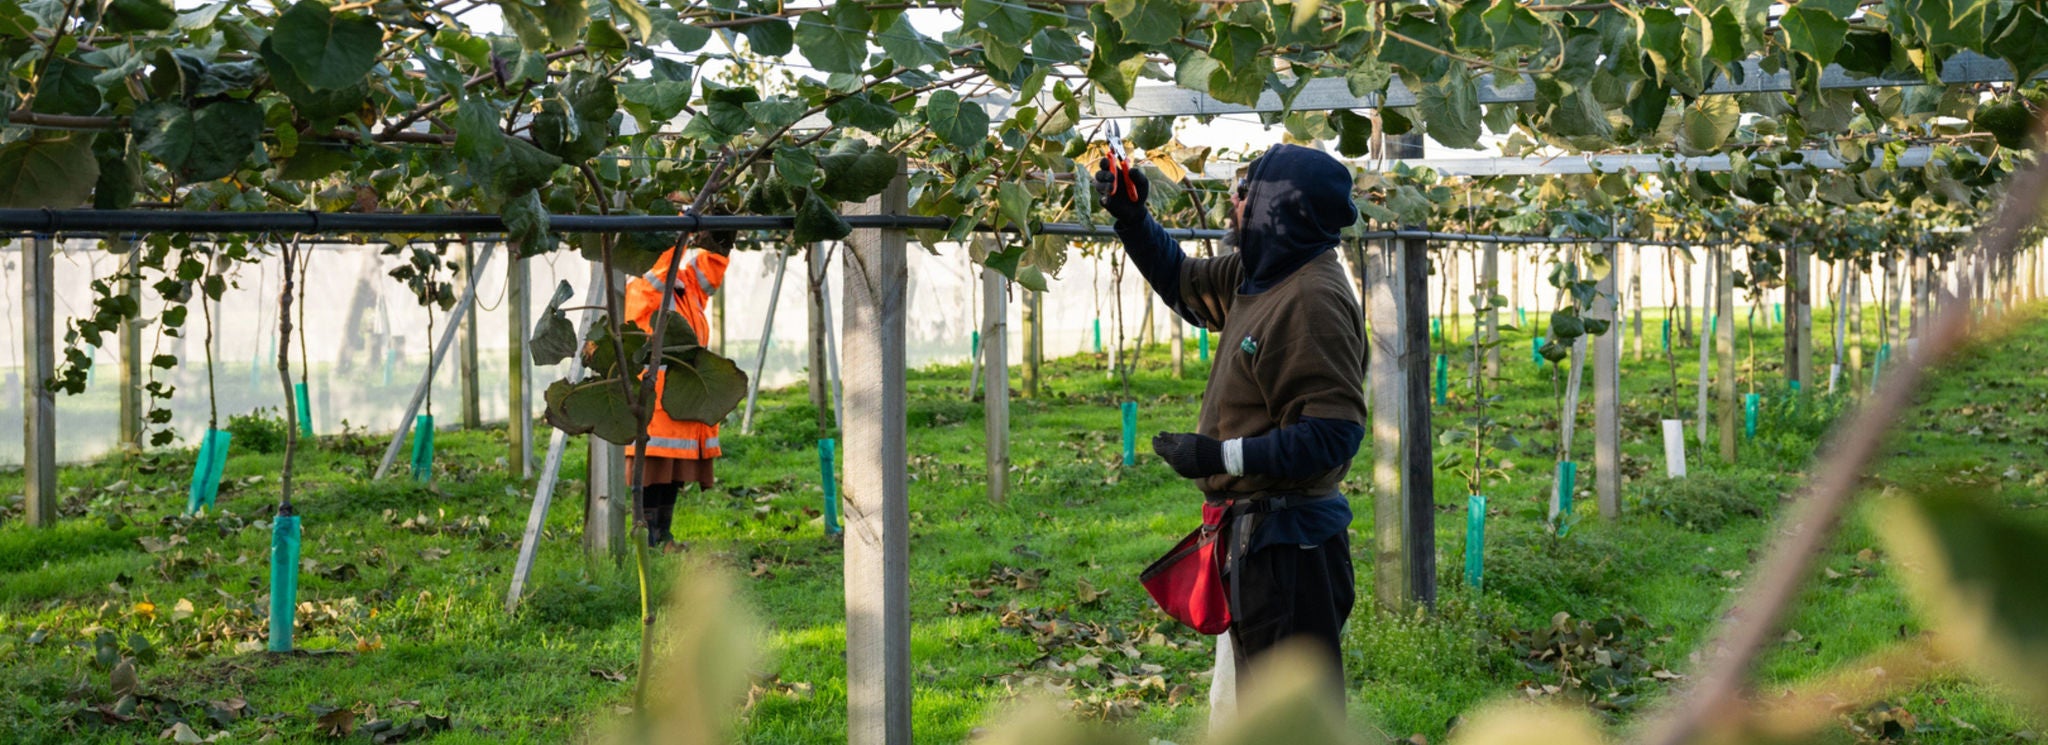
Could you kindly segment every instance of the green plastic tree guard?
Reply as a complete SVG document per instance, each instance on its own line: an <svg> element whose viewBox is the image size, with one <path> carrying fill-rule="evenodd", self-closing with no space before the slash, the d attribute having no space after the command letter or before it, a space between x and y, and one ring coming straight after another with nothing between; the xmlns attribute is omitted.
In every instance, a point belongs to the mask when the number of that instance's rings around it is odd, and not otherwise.
<svg viewBox="0 0 2048 745"><path fill-rule="evenodd" d="M835 536L841 533L838 492L834 470L836 443L833 438L823 438L818 441L819 460L824 497L824 531L827 536Z"/></svg>
<svg viewBox="0 0 2048 745"><path fill-rule="evenodd" d="M1094 353L1099 354L1103 353L1103 348L1101 326L1101 320L1097 318L1093 320L1093 345Z"/></svg>
<svg viewBox="0 0 2048 745"><path fill-rule="evenodd" d="M1754 440L1757 436L1757 395L1753 393L1744 393L1743 398L1743 435Z"/></svg>
<svg viewBox="0 0 2048 745"><path fill-rule="evenodd" d="M1128 466L1135 465L1135 443L1137 427L1137 402L1127 401L1122 403L1122 447L1123 465Z"/></svg>
<svg viewBox="0 0 2048 745"><path fill-rule="evenodd" d="M1782 303L1774 303L1773 310L1774 323L1782 325L1784 321L1783 316L1783 308Z"/></svg>
<svg viewBox="0 0 2048 745"><path fill-rule="evenodd" d="M272 652L292 652L301 538L300 518L291 514L287 504L272 521L271 583L268 650Z"/></svg>
<svg viewBox="0 0 2048 745"><path fill-rule="evenodd" d="M229 432L210 429L202 438L200 447L195 459L191 481L188 490L188 503L185 514L193 514L203 508L211 508L216 500L232 438Z"/></svg>
<svg viewBox="0 0 2048 745"><path fill-rule="evenodd" d="M1210 332L1205 328L1199 329L1198 338L1199 360L1205 363L1209 361L1210 355Z"/></svg>
<svg viewBox="0 0 2048 745"><path fill-rule="evenodd" d="M1671 348L1671 335L1672 321L1669 319L1664 319L1662 323L1662 347L1665 352L1669 352Z"/></svg>
<svg viewBox="0 0 2048 745"><path fill-rule="evenodd" d="M1576 462L1564 461L1558 464L1558 515L1557 532L1560 537L1568 533L1573 515L1576 473Z"/></svg>
<svg viewBox="0 0 2048 745"><path fill-rule="evenodd" d="M395 347L388 347L383 373L383 385L388 386L392 385L395 371L395 367L398 357L398 351Z"/></svg>
<svg viewBox="0 0 2048 745"><path fill-rule="evenodd" d="M1541 353L1541 349L1547 340L1542 336L1537 336L1532 339L1532 362L1539 366L1543 365L1545 361Z"/></svg>
<svg viewBox="0 0 2048 745"><path fill-rule="evenodd" d="M979 357L980 353L980 332L977 330L971 332L971 356Z"/></svg>
<svg viewBox="0 0 2048 745"><path fill-rule="evenodd" d="M434 456L435 429L433 416L426 414L417 415L413 435L413 445L411 467L412 478L417 482L426 483L431 480Z"/></svg>
<svg viewBox="0 0 2048 745"><path fill-rule="evenodd" d="M1435 360L1436 364L1435 371L1435 401L1437 406L1447 406L1448 368L1448 356L1444 354L1437 354Z"/></svg>
<svg viewBox="0 0 2048 745"><path fill-rule="evenodd" d="M1526 310L1521 307L1516 307L1517 320L1517 326L1527 327L1527 317Z"/></svg>
<svg viewBox="0 0 2048 745"><path fill-rule="evenodd" d="M1465 548L1465 583L1475 591L1483 588L1483 561L1487 498L1482 495L1471 495L1468 499L1467 528Z"/></svg>
<svg viewBox="0 0 2048 745"><path fill-rule="evenodd" d="M293 384L298 420L297 424L302 437L314 437L307 385L303 382Z"/></svg>

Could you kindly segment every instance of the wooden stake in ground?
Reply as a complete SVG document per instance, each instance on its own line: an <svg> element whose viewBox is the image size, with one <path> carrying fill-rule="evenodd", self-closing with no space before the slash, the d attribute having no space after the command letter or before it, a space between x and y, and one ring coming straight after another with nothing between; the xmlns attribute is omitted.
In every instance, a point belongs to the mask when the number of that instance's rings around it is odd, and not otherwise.
<svg viewBox="0 0 2048 745"><path fill-rule="evenodd" d="M1406 293L1401 246L1397 241L1372 242L1364 252L1365 284L1369 300L1366 310L1370 321L1369 390L1372 402L1374 526L1374 596L1382 610L1400 611L1409 593L1403 525L1402 450L1408 382L1404 359L1409 355L1408 344L1414 340L1404 334L1403 313Z"/></svg>
<svg viewBox="0 0 2048 745"><path fill-rule="evenodd" d="M1419 341L1420 347L1398 361L1406 365L1407 394L1401 435L1404 465L1402 476L1404 544L1410 603L1433 610L1436 597L1436 569L1434 477L1434 435L1432 428L1430 367L1433 361L1428 336L1427 241L1407 238L1398 243L1403 254L1401 268L1406 287L1403 327L1404 335Z"/></svg>
<svg viewBox="0 0 2048 745"><path fill-rule="evenodd" d="M1007 343L1007 279L997 270L984 267L982 271L986 323L981 346L986 372L987 392L984 396L986 475L989 501L1001 503L1006 498L1009 464L1009 385Z"/></svg>
<svg viewBox="0 0 2048 745"><path fill-rule="evenodd" d="M1719 353L1719 376L1718 380L1720 440L1722 460L1732 464L1736 457L1739 423L1741 419L1737 394L1735 326L1732 310L1735 306L1731 251L1727 246L1715 249L1715 258L1718 268L1718 304L1720 308L1719 325L1716 336Z"/></svg>
<svg viewBox="0 0 2048 745"><path fill-rule="evenodd" d="M25 326L23 337L25 372L22 383L24 421L23 459L24 509L28 524L37 527L52 527L58 518L55 405L55 393L47 383L54 377L55 361L54 265L55 239L48 235L37 235L24 246L22 292Z"/></svg>
<svg viewBox="0 0 2048 745"><path fill-rule="evenodd" d="M843 259L845 344L843 382L850 418L843 422L844 455L846 649L849 745L910 745L912 677L909 652L906 363L905 346L906 231L896 229L857 229L847 241ZM907 182L900 171L888 189L855 209L858 214L899 215L907 211Z"/></svg>
<svg viewBox="0 0 2048 745"><path fill-rule="evenodd" d="M826 259L823 251L825 244L814 243L805 247L807 271L807 372L810 400L816 412L817 429L821 433L828 431L833 424L832 413L833 392L829 386L832 379L827 373L826 342L827 332L822 284L826 281Z"/></svg>
<svg viewBox="0 0 2048 745"><path fill-rule="evenodd" d="M1614 244L1607 244L1601 249L1608 259L1608 271L1598 282L1596 299L1588 317L1609 322L1609 328L1597 340L1595 373L1596 415L1595 466L1598 507L1602 518L1613 519L1620 515L1621 492L1620 367L1622 323L1617 310L1618 300L1616 293L1622 250Z"/></svg>
<svg viewBox="0 0 2048 745"><path fill-rule="evenodd" d="M482 427L480 400L479 356L479 312L470 312L461 319L459 337L460 410L462 426L466 430L476 430ZM461 278L465 286L471 284L471 278L476 277L481 267L477 264L474 246L466 240L463 244L463 263Z"/></svg>
<svg viewBox="0 0 2048 745"><path fill-rule="evenodd" d="M509 242L506 301L508 317L508 414L509 466L520 480L533 475L532 446L531 372L527 346L531 323L530 312L530 271L523 247L515 242Z"/></svg>

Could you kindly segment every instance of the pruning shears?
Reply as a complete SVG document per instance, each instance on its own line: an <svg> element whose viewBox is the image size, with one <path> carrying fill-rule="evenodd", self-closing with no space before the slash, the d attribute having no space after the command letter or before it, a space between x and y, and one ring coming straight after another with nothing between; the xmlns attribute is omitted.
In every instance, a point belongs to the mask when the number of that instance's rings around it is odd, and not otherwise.
<svg viewBox="0 0 2048 745"><path fill-rule="evenodd" d="M1107 126L1108 163L1112 178L1111 197L1122 194L1135 201L1139 197L1136 185L1130 174L1133 164L1123 145L1123 137L1119 124L1111 120Z"/></svg>

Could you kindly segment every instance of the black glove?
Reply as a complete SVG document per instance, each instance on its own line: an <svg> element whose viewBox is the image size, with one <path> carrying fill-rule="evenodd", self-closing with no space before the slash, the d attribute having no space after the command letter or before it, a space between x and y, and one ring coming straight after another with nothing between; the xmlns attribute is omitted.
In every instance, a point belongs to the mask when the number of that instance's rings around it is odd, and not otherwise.
<svg viewBox="0 0 2048 745"><path fill-rule="evenodd" d="M1140 169L1132 167L1129 172L1130 184L1119 184L1115 173L1111 170L1109 159L1105 158L1099 163L1099 167L1094 176L1094 186L1098 202L1102 208L1118 221L1134 221L1142 219L1147 213L1146 201L1149 196L1149 180Z"/></svg>
<svg viewBox="0 0 2048 745"><path fill-rule="evenodd" d="M1154 452L1165 460L1170 467L1183 477L1192 479L1208 477L1225 473L1221 440L1193 433L1170 433L1160 432L1153 438L1152 445Z"/></svg>

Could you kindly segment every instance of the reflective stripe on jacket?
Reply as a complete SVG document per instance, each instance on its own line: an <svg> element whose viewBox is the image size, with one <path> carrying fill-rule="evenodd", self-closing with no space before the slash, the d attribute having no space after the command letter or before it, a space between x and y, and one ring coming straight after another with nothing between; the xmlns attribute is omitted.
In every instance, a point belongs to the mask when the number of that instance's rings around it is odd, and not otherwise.
<svg viewBox="0 0 2048 745"><path fill-rule="evenodd" d="M677 268L674 287L675 297L670 307L686 321L700 342L708 338L709 326L706 311L709 298L722 284L728 264L727 256L693 249L685 254L684 263ZM657 404L650 424L647 454L651 456L692 459L716 458L721 455L717 423L672 420ZM627 285L624 312L626 319L651 334L653 318L662 300L660 288L678 251L671 249L663 254L648 272L631 280ZM655 388L657 401L663 388L662 381L657 380Z"/></svg>

